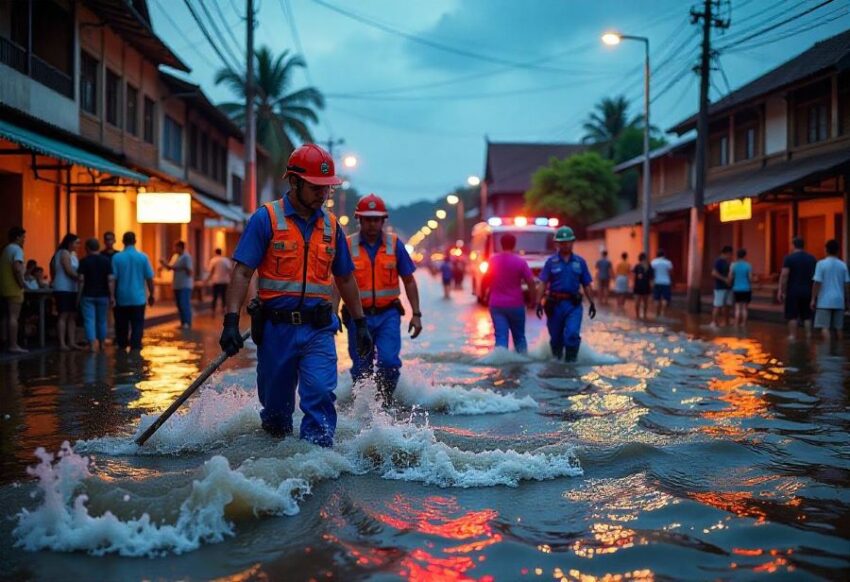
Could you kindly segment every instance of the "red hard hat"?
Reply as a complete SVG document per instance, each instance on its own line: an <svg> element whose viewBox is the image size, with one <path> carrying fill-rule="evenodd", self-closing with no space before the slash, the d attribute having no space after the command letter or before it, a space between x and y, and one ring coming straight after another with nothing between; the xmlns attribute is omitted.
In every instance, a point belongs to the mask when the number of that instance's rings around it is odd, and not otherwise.
<svg viewBox="0 0 850 582"><path fill-rule="evenodd" d="M362 217L379 217L388 218L388 213L384 201L378 196L371 192L370 194L360 199L355 210L355 216Z"/></svg>
<svg viewBox="0 0 850 582"><path fill-rule="evenodd" d="M343 182L335 174L335 166L332 156L322 148L314 144L305 144L296 149L289 158L284 178L290 175L295 175L312 184L319 185L338 185Z"/></svg>

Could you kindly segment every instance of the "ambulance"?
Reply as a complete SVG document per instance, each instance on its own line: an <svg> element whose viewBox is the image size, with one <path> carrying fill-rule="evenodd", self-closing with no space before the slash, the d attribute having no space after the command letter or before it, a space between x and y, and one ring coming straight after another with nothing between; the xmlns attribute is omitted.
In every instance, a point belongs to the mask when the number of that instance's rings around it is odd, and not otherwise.
<svg viewBox="0 0 850 582"><path fill-rule="evenodd" d="M555 253L554 235L559 223L558 218L518 216L514 217L493 217L474 226L472 231L469 258L469 274L472 280L472 291L480 304L486 305L489 297L490 273L489 259L494 254L501 251L500 238L507 233L514 235L517 241L515 251L527 261L535 277L538 276L547 258ZM527 293L524 282L523 291Z"/></svg>

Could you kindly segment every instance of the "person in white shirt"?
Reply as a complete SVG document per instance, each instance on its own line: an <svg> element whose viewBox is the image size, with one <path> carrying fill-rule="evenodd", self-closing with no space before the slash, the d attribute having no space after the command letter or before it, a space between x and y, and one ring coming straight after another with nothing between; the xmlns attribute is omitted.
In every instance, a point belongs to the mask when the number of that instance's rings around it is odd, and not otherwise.
<svg viewBox="0 0 850 582"><path fill-rule="evenodd" d="M212 311L214 315L219 298L221 299L222 311L224 313L225 305L226 293L233 269L233 263L229 258L222 256L222 248L215 248L215 256L210 259L208 266L208 274L204 282L207 286L212 284Z"/></svg>
<svg viewBox="0 0 850 582"><path fill-rule="evenodd" d="M827 257L817 262L813 279L811 307L815 310L814 327L823 330L824 337L840 337L844 321L844 311L850 309L850 277L846 263L838 258L839 246L838 241L833 239L826 242L826 249Z"/></svg>
<svg viewBox="0 0 850 582"><path fill-rule="evenodd" d="M666 258L664 250L659 249L657 253L657 257L651 261L651 267L654 274L653 298L656 303L656 317L660 317L664 316L671 299L672 289L672 280L671 275L673 268L672 262Z"/></svg>

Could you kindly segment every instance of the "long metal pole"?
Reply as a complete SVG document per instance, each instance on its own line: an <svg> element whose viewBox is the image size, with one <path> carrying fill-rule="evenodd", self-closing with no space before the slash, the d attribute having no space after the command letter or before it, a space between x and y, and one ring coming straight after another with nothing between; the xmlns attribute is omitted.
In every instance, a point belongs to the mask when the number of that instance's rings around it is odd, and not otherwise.
<svg viewBox="0 0 850 582"><path fill-rule="evenodd" d="M695 162L694 204L691 210L689 246L688 283L688 312L699 313L701 308L701 291L704 245L704 195L707 154L708 102L711 44L710 37L712 22L712 0L704 0L701 60L700 65L700 83Z"/></svg>
<svg viewBox="0 0 850 582"><path fill-rule="evenodd" d="M650 61L649 38L643 39L645 46L644 96L644 137L643 150L644 154L643 167L643 193L642 216L643 251L649 258L650 248L651 187L650 152Z"/></svg>
<svg viewBox="0 0 850 582"><path fill-rule="evenodd" d="M459 200L457 206L457 214L456 218L457 224L457 232L458 240L464 240L465 234L465 229L464 218L465 214L464 203L462 197L458 196Z"/></svg>
<svg viewBox="0 0 850 582"><path fill-rule="evenodd" d="M246 47L246 117L245 162L245 195L247 199L243 201L243 206L247 211L253 213L257 208L256 149L256 129L254 105L254 97L255 93L254 82L254 0L246 0L246 28L247 32Z"/></svg>

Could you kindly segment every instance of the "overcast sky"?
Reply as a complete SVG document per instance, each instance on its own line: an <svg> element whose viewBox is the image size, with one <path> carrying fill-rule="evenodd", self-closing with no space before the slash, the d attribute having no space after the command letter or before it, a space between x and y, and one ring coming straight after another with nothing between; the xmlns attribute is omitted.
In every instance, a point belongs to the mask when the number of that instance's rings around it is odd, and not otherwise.
<svg viewBox="0 0 850 582"><path fill-rule="evenodd" d="M698 79L689 69L697 63L700 30L688 18L693 2L682 0L254 0L259 9L255 46L267 45L275 52L302 50L310 71L295 76L293 90L312 83L328 97L322 123L313 129L317 141L343 137L346 144L336 149L337 157L353 152L361 163L349 176L360 192L376 191L393 205L440 196L474 175L484 174L485 136L494 141L579 142L583 136L581 125L597 100L625 93L637 114L642 110L643 44L634 41L607 48L598 39L608 29L650 37L653 81L652 123L665 129L696 111ZM720 53L721 70L713 72L712 101L827 37L850 28L850 0L838 0L744 42L736 42L818 5L824 0L732 0L730 29L713 33L716 47L731 45ZM183 0L148 0L156 33L193 69L187 78L201 85L215 103L233 99L226 89L212 82L220 61L193 20ZM206 0L210 15L221 31L220 45L244 47L244 0ZM326 4L350 13L341 15Z"/></svg>

